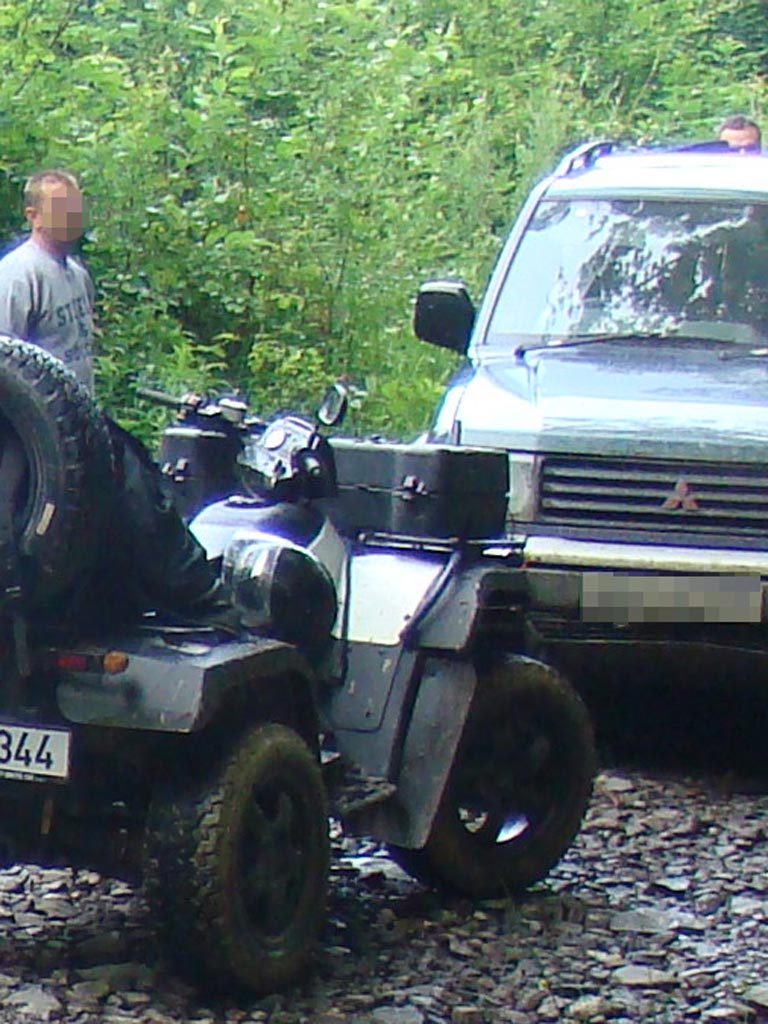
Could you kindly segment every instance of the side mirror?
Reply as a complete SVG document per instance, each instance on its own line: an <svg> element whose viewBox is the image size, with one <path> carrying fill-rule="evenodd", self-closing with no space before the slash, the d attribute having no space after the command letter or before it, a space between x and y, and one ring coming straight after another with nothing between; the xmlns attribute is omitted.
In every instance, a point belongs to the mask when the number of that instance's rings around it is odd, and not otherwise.
<svg viewBox="0 0 768 1024"><path fill-rule="evenodd" d="M421 287L417 296L414 315L414 330L417 337L432 344L456 351L462 354L466 353L475 319L475 310L466 285L462 281L445 280L428 282Z"/></svg>
<svg viewBox="0 0 768 1024"><path fill-rule="evenodd" d="M317 411L317 419L320 424L329 427L340 425L346 414L348 403L348 390L342 382L335 382L327 391Z"/></svg>

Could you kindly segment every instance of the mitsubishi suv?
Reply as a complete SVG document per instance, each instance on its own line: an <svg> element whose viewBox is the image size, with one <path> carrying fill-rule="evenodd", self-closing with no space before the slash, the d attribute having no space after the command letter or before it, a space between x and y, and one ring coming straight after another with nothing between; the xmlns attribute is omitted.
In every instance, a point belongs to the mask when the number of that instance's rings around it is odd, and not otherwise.
<svg viewBox="0 0 768 1024"><path fill-rule="evenodd" d="M627 652L645 652L645 670L656 672L661 655L681 654L688 675L711 663L713 646L762 666L768 578L768 157L692 147L689 151L629 150L600 141L572 151L528 198L500 255L478 314L460 281L433 281L423 286L416 302L415 330L422 339L466 354L434 417L428 438L433 442L505 448L509 454L508 532L517 540L526 583L525 627L532 646L580 649L582 672L612 652L614 671L622 674Z"/></svg>

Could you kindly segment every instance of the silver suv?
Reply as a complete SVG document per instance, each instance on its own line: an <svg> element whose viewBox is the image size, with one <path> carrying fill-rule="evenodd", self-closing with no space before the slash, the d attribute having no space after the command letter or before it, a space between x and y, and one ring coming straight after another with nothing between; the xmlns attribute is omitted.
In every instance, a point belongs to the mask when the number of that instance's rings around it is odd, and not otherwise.
<svg viewBox="0 0 768 1024"><path fill-rule="evenodd" d="M522 564L526 567L528 606L541 630L561 639L695 638L709 642L758 644L768 572L768 157L717 152L626 151L604 142L579 147L532 191L504 247L477 316L462 282L438 281L424 285L417 299L415 325L419 338L466 353L466 361L449 385L429 432L431 441L506 448L510 458L509 532L519 540Z"/></svg>

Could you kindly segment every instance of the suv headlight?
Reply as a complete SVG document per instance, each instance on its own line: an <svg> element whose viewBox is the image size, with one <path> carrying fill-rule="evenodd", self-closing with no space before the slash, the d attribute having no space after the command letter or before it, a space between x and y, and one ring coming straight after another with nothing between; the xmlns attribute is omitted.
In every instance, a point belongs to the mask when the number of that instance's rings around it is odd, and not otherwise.
<svg viewBox="0 0 768 1024"><path fill-rule="evenodd" d="M537 486L536 481L538 460L535 455L509 452L509 490L507 508L507 528L514 528L514 522L531 522L535 519Z"/></svg>

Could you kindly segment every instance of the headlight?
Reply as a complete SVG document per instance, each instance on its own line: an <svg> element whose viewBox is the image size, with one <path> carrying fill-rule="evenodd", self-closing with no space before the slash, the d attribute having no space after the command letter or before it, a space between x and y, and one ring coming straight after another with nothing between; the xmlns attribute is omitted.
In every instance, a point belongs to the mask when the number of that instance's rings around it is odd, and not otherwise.
<svg viewBox="0 0 768 1024"><path fill-rule="evenodd" d="M509 491L507 509L507 527L513 529L515 521L520 522L531 522L535 519L536 507L536 480L538 460L534 455L509 452Z"/></svg>
<svg viewBox="0 0 768 1024"><path fill-rule="evenodd" d="M235 534L224 555L223 578L230 590L233 603L239 609L243 625L295 644L302 649L315 651L328 641L337 611L335 587L329 573L317 558L292 542L254 531L241 531Z"/></svg>

